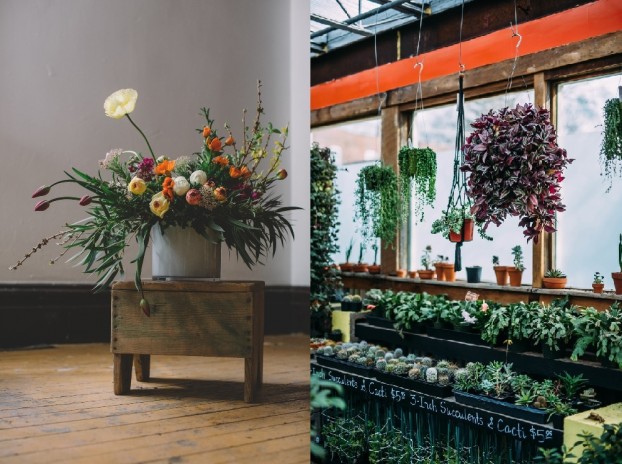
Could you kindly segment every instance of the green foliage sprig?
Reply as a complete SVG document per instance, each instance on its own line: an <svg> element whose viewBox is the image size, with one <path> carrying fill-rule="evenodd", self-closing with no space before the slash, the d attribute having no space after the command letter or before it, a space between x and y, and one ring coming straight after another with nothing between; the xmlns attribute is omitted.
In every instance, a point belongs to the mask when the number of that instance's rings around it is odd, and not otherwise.
<svg viewBox="0 0 622 464"><path fill-rule="evenodd" d="M424 206L432 206L436 198L436 182L437 168L436 153L428 147L424 148L418 148L405 146L400 149L398 155L399 177L399 183L401 198L402 215L405 217L410 213L410 206L412 203L414 217L419 221L423 221L424 217Z"/></svg>
<svg viewBox="0 0 622 464"><path fill-rule="evenodd" d="M617 98L607 100L603 108L603 136L599 155L602 169L602 174L609 183L607 191L611 189L612 178L620 173L620 163L622 163L622 102Z"/></svg>

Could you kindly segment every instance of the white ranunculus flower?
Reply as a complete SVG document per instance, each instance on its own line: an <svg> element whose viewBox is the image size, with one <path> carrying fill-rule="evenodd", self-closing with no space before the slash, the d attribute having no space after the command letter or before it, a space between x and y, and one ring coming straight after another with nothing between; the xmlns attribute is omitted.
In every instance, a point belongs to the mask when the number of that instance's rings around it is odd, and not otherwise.
<svg viewBox="0 0 622 464"><path fill-rule="evenodd" d="M113 93L105 100L104 107L106 116L116 119L118 119L130 113L134 110L137 98L137 92L133 89L122 89Z"/></svg>
<svg viewBox="0 0 622 464"><path fill-rule="evenodd" d="M207 183L207 175L204 171L200 170L197 170L192 173L190 177L190 183L194 185L203 185L206 181Z"/></svg>
<svg viewBox="0 0 622 464"><path fill-rule="evenodd" d="M182 176L179 176L174 178L174 185L173 189L175 194L178 196L184 196L190 188L190 184L186 178Z"/></svg>

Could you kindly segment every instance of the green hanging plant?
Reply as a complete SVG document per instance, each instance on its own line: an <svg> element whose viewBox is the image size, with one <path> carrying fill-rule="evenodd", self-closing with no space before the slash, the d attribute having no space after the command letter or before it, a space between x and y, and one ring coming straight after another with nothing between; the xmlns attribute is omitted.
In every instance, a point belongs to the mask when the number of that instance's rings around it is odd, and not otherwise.
<svg viewBox="0 0 622 464"><path fill-rule="evenodd" d="M399 201L397 176L391 167L378 164L374 164L365 167L360 171L357 180L357 188L355 194L355 219L359 220L361 224L360 231L364 240L368 240L372 237L378 237L387 244L391 243L395 240L397 231L402 219Z"/></svg>
<svg viewBox="0 0 622 464"><path fill-rule="evenodd" d="M436 198L436 178L437 170L436 153L428 147L424 148L418 148L405 146L400 149L398 154L399 176L399 183L401 198L402 216L407 217L410 211L410 206L412 202L414 217L423 222L424 216L424 206L432 206Z"/></svg>
<svg viewBox="0 0 622 464"><path fill-rule="evenodd" d="M609 183L608 191L610 190L612 178L622 172L618 163L622 162L622 102L618 98L606 100L603 110L604 114L603 131L603 137L600 152L600 159L602 170L602 175L606 178Z"/></svg>

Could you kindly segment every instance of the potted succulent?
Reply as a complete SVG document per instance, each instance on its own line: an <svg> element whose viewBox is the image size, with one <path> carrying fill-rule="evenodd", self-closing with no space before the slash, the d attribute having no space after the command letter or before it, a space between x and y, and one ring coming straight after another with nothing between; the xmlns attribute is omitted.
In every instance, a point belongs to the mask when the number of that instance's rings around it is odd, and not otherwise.
<svg viewBox="0 0 622 464"><path fill-rule="evenodd" d="M355 218L360 221L360 231L364 241L372 237L377 237L387 244L394 242L398 228L402 220L399 198L397 177L393 169L389 166L384 166L380 164L373 164L362 168L357 179L357 188L355 194Z"/></svg>
<svg viewBox="0 0 622 464"><path fill-rule="evenodd" d="M557 269L550 269L545 273L542 281L544 288L553 289L561 289L565 288L567 282L567 278L565 274L561 270Z"/></svg>
<svg viewBox="0 0 622 464"><path fill-rule="evenodd" d="M365 263L363 263L363 256L366 249L366 245L363 241L360 245L359 252L359 257L358 261L354 266L354 267L353 271L359 273L364 273L368 272L368 265Z"/></svg>
<svg viewBox="0 0 622 464"><path fill-rule="evenodd" d="M595 293L601 294L603 291L604 287L603 278L604 278L599 272L595 272L592 285L593 291Z"/></svg>
<svg viewBox="0 0 622 464"><path fill-rule="evenodd" d="M377 262L378 244L373 242L372 247L372 248L374 252L374 259L373 264L368 266L368 272L371 274L380 274L381 268L381 267Z"/></svg>
<svg viewBox="0 0 622 464"><path fill-rule="evenodd" d="M619 260L620 272L612 272L612 277L614 282L615 290L615 294L622 294L622 234L620 234L619 245L618 252L619 250Z"/></svg>
<svg viewBox="0 0 622 464"><path fill-rule="evenodd" d="M348 246L347 247L345 252L346 262L344 263L339 264L339 267L342 272L352 272L354 268L354 264L350 262L350 257L353 249L354 243L353 239L351 239Z"/></svg>
<svg viewBox="0 0 622 464"><path fill-rule="evenodd" d="M360 311L362 308L362 299L360 295L353 295L349 294L345 295L341 301L341 311Z"/></svg>
<svg viewBox="0 0 622 464"><path fill-rule="evenodd" d="M431 257L432 248L429 244L425 248L421 257L421 264L423 267L423 269L418 270L418 274L421 279L432 279L434 275L434 270L431 269L432 262Z"/></svg>
<svg viewBox="0 0 622 464"><path fill-rule="evenodd" d="M469 283L479 283L481 280L481 272L482 270L481 266L468 266L464 269L466 269L467 281Z"/></svg>
<svg viewBox="0 0 622 464"><path fill-rule="evenodd" d="M492 259L493 267L498 285L505 286L503 285L508 285L508 267L499 265L499 260L498 256L493 256Z"/></svg>
<svg viewBox="0 0 622 464"><path fill-rule="evenodd" d="M522 279L522 274L525 268L523 261L523 256L522 247L519 245L513 247L511 251L513 256L513 261L514 267L508 267L508 274L511 286L520 286Z"/></svg>
<svg viewBox="0 0 622 464"><path fill-rule="evenodd" d="M561 201L560 184L563 179L563 171L572 160L568 159L566 151L558 146L556 132L550 120L550 112L545 109L538 109L529 103L483 114L470 125L475 129L467 138L463 147L465 160L461 167L462 171L469 174L466 192L473 204L471 211L477 223L483 224L484 229L491 223L499 226L508 215L520 217L519 226L524 227L527 238L537 240L541 231L555 232L556 213L566 210Z"/></svg>

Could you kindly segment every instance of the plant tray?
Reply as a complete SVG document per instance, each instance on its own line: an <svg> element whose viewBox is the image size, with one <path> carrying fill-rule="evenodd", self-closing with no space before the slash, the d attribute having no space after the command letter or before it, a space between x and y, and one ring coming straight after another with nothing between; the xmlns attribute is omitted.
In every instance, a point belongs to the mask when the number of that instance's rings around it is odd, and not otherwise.
<svg viewBox="0 0 622 464"><path fill-rule="evenodd" d="M482 340L480 333L471 332L467 332L441 328L427 327L427 333L429 336L446 340L451 340L468 343L470 344L488 346L488 343Z"/></svg>
<svg viewBox="0 0 622 464"><path fill-rule="evenodd" d="M374 376L380 381L406 389L415 391L437 397L443 398L452 396L452 387L448 385L444 386L430 383L419 380L411 379L407 377L388 373L376 370L374 370Z"/></svg>
<svg viewBox="0 0 622 464"><path fill-rule="evenodd" d="M329 357L322 355L316 354L316 362L320 365L326 367L332 368L353 374L370 377L372 373L372 368L340 360L333 357Z"/></svg>
<svg viewBox="0 0 622 464"><path fill-rule="evenodd" d="M454 395L457 402L461 404L476 407L508 416L528 421L533 423L546 424L549 415L546 411L534 408L514 404L495 399L460 391L454 390Z"/></svg>
<svg viewBox="0 0 622 464"><path fill-rule="evenodd" d="M371 315L366 315L365 317L366 319L368 324L378 327L385 328L394 329L393 323L394 322L390 320L382 317Z"/></svg>

